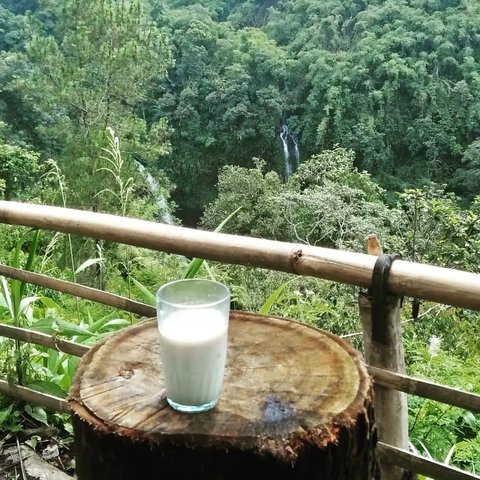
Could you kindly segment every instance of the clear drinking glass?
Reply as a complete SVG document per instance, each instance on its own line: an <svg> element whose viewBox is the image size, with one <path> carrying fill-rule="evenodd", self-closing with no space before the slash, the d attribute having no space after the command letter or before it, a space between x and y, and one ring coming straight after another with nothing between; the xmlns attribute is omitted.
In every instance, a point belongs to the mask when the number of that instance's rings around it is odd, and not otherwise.
<svg viewBox="0 0 480 480"><path fill-rule="evenodd" d="M184 412L201 412L211 409L217 404L223 383L227 346L227 334L230 304L230 292L226 286L217 282L201 279L189 279L175 281L164 285L157 291L157 315L167 400L174 409Z"/></svg>

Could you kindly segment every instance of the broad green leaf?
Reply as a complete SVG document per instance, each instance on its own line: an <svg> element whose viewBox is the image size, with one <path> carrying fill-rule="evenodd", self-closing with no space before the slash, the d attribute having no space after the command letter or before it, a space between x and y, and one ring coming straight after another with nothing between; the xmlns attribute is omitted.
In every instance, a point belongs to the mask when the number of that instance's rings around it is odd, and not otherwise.
<svg viewBox="0 0 480 480"><path fill-rule="evenodd" d="M134 278L130 277L133 282L138 288L140 290L143 301L149 305L154 306L156 306L156 299L155 295L148 290L148 288Z"/></svg>
<svg viewBox="0 0 480 480"><path fill-rule="evenodd" d="M31 245L30 246L29 253L25 266L25 270L31 270L33 266L38 245L40 236L40 230L35 228L34 232Z"/></svg>
<svg viewBox="0 0 480 480"><path fill-rule="evenodd" d="M45 410L41 407L37 406L32 406L26 403L25 408L25 412L33 418L42 423L48 426L48 422L47 417Z"/></svg>
<svg viewBox="0 0 480 480"><path fill-rule="evenodd" d="M23 244L25 241L26 234L21 236L19 240L17 242L14 251L14 255L12 263L12 267L17 268L21 268L20 262L20 258L21 248Z"/></svg>
<svg viewBox="0 0 480 480"><path fill-rule="evenodd" d="M24 315L29 306L39 300L39 296L32 296L30 297L26 297L21 300L19 308L19 313Z"/></svg>
<svg viewBox="0 0 480 480"><path fill-rule="evenodd" d="M56 350L50 349L48 351L48 356L47 367L50 371L52 375L58 374L61 369L61 365L65 357L65 354L63 354Z"/></svg>
<svg viewBox="0 0 480 480"><path fill-rule="evenodd" d="M18 423L19 424L13 424L8 426L7 429L10 432L14 433L19 432L23 430L24 430L24 428L22 424Z"/></svg>
<svg viewBox="0 0 480 480"><path fill-rule="evenodd" d="M21 255L22 247L26 241L27 236L33 231L34 233L30 246L29 253L24 270L30 270L33 264L34 259L38 243L39 235L39 229L34 230L30 230L18 240L14 252L14 256L12 266L19 269L21 268ZM26 283L19 280L10 280L10 292L12 301L14 316L13 314L14 323L18 325L20 313L20 304L26 288Z"/></svg>
<svg viewBox="0 0 480 480"><path fill-rule="evenodd" d="M123 326L121 327L129 326L131 325L130 321L125 319L113 319L109 321L104 325L104 328L107 328L111 326Z"/></svg>
<svg viewBox="0 0 480 480"><path fill-rule="evenodd" d="M266 301L259 310L260 315L261 314L268 314L275 303L277 301L289 282L286 282L281 285L270 295Z"/></svg>
<svg viewBox="0 0 480 480"><path fill-rule="evenodd" d="M190 279L195 277L199 270L202 266L204 264L205 260L200 258L194 258L189 264L185 273L184 276L185 279Z"/></svg>
<svg viewBox="0 0 480 480"><path fill-rule="evenodd" d="M35 331L42 332L40 333L53 334L58 333L58 330L55 329L53 324L56 320L53 318L43 318L33 323L28 327Z"/></svg>
<svg viewBox="0 0 480 480"><path fill-rule="evenodd" d="M69 421L64 421L63 423L63 427L66 432L67 432L72 438L74 434L73 430L73 426L71 422Z"/></svg>
<svg viewBox="0 0 480 480"><path fill-rule="evenodd" d="M220 232L227 223L244 207L240 206L223 220L215 229L214 232L216 233Z"/></svg>
<svg viewBox="0 0 480 480"><path fill-rule="evenodd" d="M204 261L204 264L203 264L208 273L210 278L214 281L216 281L217 280L213 270L210 266L208 262L206 261Z"/></svg>
<svg viewBox="0 0 480 480"><path fill-rule="evenodd" d="M104 316L91 324L89 331L94 332L99 332L105 325L108 321L112 319L112 317L116 315L116 312L113 312L109 314Z"/></svg>
<svg viewBox="0 0 480 480"><path fill-rule="evenodd" d="M480 419L477 419L473 412L467 411L465 412L464 412L462 416L464 420L474 432L480 430Z"/></svg>
<svg viewBox="0 0 480 480"><path fill-rule="evenodd" d="M80 358L69 355L67 358L67 369L66 376L70 378L70 381L74 376L77 369L77 367L80 361Z"/></svg>
<svg viewBox="0 0 480 480"><path fill-rule="evenodd" d="M87 309L87 319L90 329L93 326L94 322L93 318L89 309Z"/></svg>
<svg viewBox="0 0 480 480"><path fill-rule="evenodd" d="M61 398L66 398L67 394L58 384L48 381L40 380L36 380L29 383L28 387L41 392ZM35 418L37 417L32 417Z"/></svg>
<svg viewBox="0 0 480 480"><path fill-rule="evenodd" d="M26 444L35 451L38 444L41 440L41 437L37 435L33 435L27 440L25 440L25 444Z"/></svg>
<svg viewBox="0 0 480 480"><path fill-rule="evenodd" d="M77 325L66 321L61 319L57 319L53 322L58 326L57 332L63 335L72 336L83 336L87 337L96 336L97 334L86 329L82 328Z"/></svg>
<svg viewBox="0 0 480 480"><path fill-rule="evenodd" d="M48 297L43 296L39 296L38 299L43 305L50 309L57 310L55 311L61 312L62 308L52 299Z"/></svg>
<svg viewBox="0 0 480 480"><path fill-rule="evenodd" d="M89 267L96 264L104 262L104 259L102 258L91 258L82 263L75 271L75 274L77 274L85 270Z"/></svg>

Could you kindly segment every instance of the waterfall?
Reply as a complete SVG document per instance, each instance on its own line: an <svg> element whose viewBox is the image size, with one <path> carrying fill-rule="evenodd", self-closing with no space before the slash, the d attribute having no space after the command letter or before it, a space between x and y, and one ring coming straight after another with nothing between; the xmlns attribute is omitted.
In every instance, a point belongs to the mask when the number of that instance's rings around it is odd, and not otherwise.
<svg viewBox="0 0 480 480"><path fill-rule="evenodd" d="M144 178L147 184L149 190L156 202L159 209L159 218L163 223L171 225L175 223L173 218L171 214L166 200L164 196L161 192L160 186L154 177L146 169L141 163L135 160L135 164L139 172Z"/></svg>
<svg viewBox="0 0 480 480"><path fill-rule="evenodd" d="M287 180L296 169L297 171L300 161L300 153L297 135L289 130L287 124L282 124L280 128L280 138L282 142L284 158L285 177ZM290 152L293 152L293 161L291 158Z"/></svg>
<svg viewBox="0 0 480 480"><path fill-rule="evenodd" d="M292 166L290 162L290 157L289 153L288 140L289 131L287 125L282 125L280 131L280 138L282 142L283 146L284 158L285 173L285 177L288 178L292 173Z"/></svg>

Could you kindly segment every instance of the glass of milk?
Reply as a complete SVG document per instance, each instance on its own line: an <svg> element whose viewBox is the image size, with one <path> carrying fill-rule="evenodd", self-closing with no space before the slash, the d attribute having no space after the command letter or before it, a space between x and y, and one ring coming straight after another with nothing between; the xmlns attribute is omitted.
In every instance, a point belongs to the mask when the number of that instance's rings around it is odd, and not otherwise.
<svg viewBox="0 0 480 480"><path fill-rule="evenodd" d="M230 293L227 287L220 283L203 279L186 279L165 284L157 291L157 315L167 400L171 407L179 411L196 413L209 410L217 404L223 383L227 346L227 334L230 304Z"/></svg>

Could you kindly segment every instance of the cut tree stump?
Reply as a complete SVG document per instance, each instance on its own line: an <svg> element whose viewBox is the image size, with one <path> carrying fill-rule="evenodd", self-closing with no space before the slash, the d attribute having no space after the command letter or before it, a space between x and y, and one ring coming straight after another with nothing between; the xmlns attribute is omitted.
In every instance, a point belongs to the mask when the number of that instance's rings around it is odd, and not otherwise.
<svg viewBox="0 0 480 480"><path fill-rule="evenodd" d="M203 479L276 479L370 480L376 476L375 444L376 438L371 405L371 381L358 353L348 344L332 334L288 320L242 312L230 312L229 343L224 386L220 401L212 411L199 414L178 413L166 405L157 325L155 319L145 321L114 334L95 346L82 358L68 399L73 412L77 477L81 480L132 480L156 478Z"/></svg>

